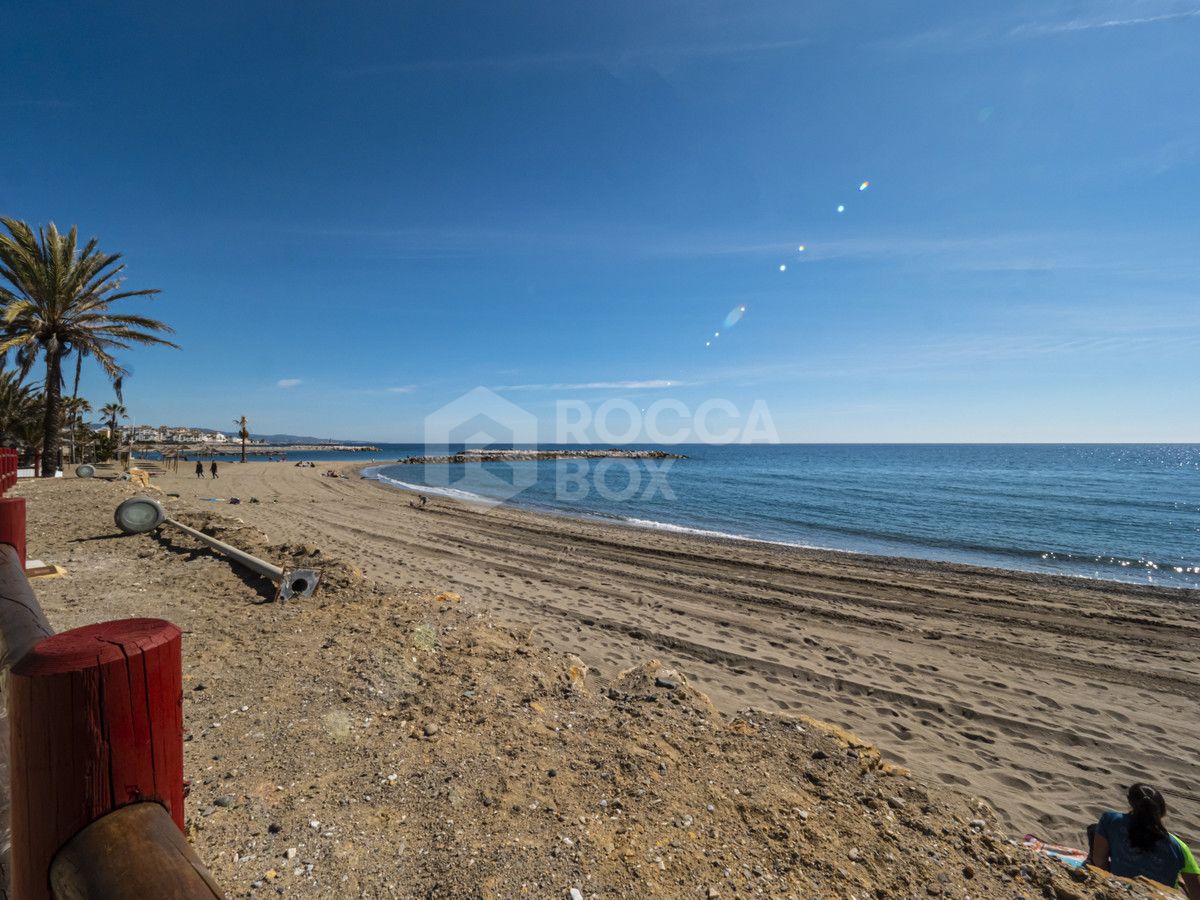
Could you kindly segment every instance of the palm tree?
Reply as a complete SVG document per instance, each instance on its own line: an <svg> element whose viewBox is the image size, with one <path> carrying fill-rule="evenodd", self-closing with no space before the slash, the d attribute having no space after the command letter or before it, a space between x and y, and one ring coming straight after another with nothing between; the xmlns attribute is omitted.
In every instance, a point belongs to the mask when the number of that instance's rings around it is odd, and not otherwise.
<svg viewBox="0 0 1200 900"><path fill-rule="evenodd" d="M111 351L128 349L131 344L177 346L154 332L172 332L171 328L160 321L137 315L113 314L109 306L120 299L158 294L157 290L122 291L124 266L119 255L99 252L95 238L79 249L76 226L63 236L53 223L35 232L23 221L0 217L9 234L0 233L0 280L0 303L4 304L0 346L0 361L14 350L21 378L28 374L41 353L45 362L44 394L46 398L42 442L42 477L54 476L61 442L63 359L73 351L79 364L84 356L95 358L115 385L120 400L122 380L127 373L115 360Z"/></svg>
<svg viewBox="0 0 1200 900"><path fill-rule="evenodd" d="M63 399L62 404L67 422L70 444L70 462L75 463L76 447L76 436L81 415L92 412L91 402L77 396Z"/></svg>
<svg viewBox="0 0 1200 900"><path fill-rule="evenodd" d="M249 437L247 417L243 415L240 419L234 420L234 424L240 426L239 436L241 440L241 462L246 463L246 442Z"/></svg>
<svg viewBox="0 0 1200 900"><path fill-rule="evenodd" d="M19 434L24 432L30 420L35 419L40 412L39 397L31 386L22 383L15 373L8 371L0 371L0 442L9 443L16 441Z"/></svg>
<svg viewBox="0 0 1200 900"><path fill-rule="evenodd" d="M110 437L114 436L116 432L118 418L128 418L126 407L122 403L112 402L102 407L100 411L108 428L108 433Z"/></svg>

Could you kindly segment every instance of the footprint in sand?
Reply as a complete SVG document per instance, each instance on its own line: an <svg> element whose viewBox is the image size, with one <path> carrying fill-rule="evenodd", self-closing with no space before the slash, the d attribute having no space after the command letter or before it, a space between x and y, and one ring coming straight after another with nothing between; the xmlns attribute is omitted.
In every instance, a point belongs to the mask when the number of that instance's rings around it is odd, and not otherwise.
<svg viewBox="0 0 1200 900"><path fill-rule="evenodd" d="M993 777L1002 784L1015 790L1026 792L1032 790L1032 785L1027 781L1019 777L1008 774L998 774Z"/></svg>

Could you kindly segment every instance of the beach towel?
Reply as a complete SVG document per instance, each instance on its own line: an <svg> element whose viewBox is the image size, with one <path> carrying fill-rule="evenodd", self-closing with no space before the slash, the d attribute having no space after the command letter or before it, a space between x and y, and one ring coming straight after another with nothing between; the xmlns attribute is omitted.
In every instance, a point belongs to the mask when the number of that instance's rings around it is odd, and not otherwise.
<svg viewBox="0 0 1200 900"><path fill-rule="evenodd" d="M1079 849L1048 843L1033 835L1027 834L1024 838L1024 846L1041 854L1064 863L1074 868L1078 868L1083 866L1087 857L1087 852Z"/></svg>

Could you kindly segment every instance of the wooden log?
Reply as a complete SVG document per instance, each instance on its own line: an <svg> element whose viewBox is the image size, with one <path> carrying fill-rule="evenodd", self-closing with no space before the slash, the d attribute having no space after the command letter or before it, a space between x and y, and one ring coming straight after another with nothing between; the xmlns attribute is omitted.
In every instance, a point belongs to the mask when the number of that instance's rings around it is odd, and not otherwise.
<svg viewBox="0 0 1200 900"><path fill-rule="evenodd" d="M91 625L49 637L30 650L10 672L11 771L21 775L12 779L12 895L27 900L50 897L48 871L56 853L82 829L123 805L151 800L162 804L181 831L183 827L183 794L181 632L172 623L155 619L130 619Z"/></svg>
<svg viewBox="0 0 1200 900"><path fill-rule="evenodd" d="M147 898L177 898L181 900L209 900L225 896L164 808L160 804L147 802L126 806L94 822L69 841L53 860L49 878L53 896L58 900L143 900Z"/></svg>
<svg viewBox="0 0 1200 900"><path fill-rule="evenodd" d="M24 563L13 546L0 543L0 670L5 672L18 662L34 646L54 633L32 590L24 569ZM0 752L7 751L5 746Z"/></svg>

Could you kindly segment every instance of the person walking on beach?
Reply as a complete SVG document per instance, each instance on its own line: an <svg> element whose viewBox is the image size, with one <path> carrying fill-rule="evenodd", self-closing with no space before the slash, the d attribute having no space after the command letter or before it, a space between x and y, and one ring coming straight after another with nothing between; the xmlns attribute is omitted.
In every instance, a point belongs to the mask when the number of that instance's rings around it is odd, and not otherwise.
<svg viewBox="0 0 1200 900"><path fill-rule="evenodd" d="M1128 813L1109 811L1102 814L1098 823L1088 829L1090 848L1088 863L1126 878L1146 877L1169 887L1179 887L1190 900L1200 900L1200 869L1188 845L1167 830L1163 823L1166 812L1166 803L1160 792L1147 784L1134 784L1128 789L1127 798L1130 808Z"/></svg>
<svg viewBox="0 0 1200 900"><path fill-rule="evenodd" d="M195 468L196 477L200 479L204 479L204 470L202 461L197 460Z"/></svg>
<svg viewBox="0 0 1200 900"><path fill-rule="evenodd" d="M218 477L218 464L216 460L212 460L210 467L210 470L212 479L216 480Z"/></svg>

